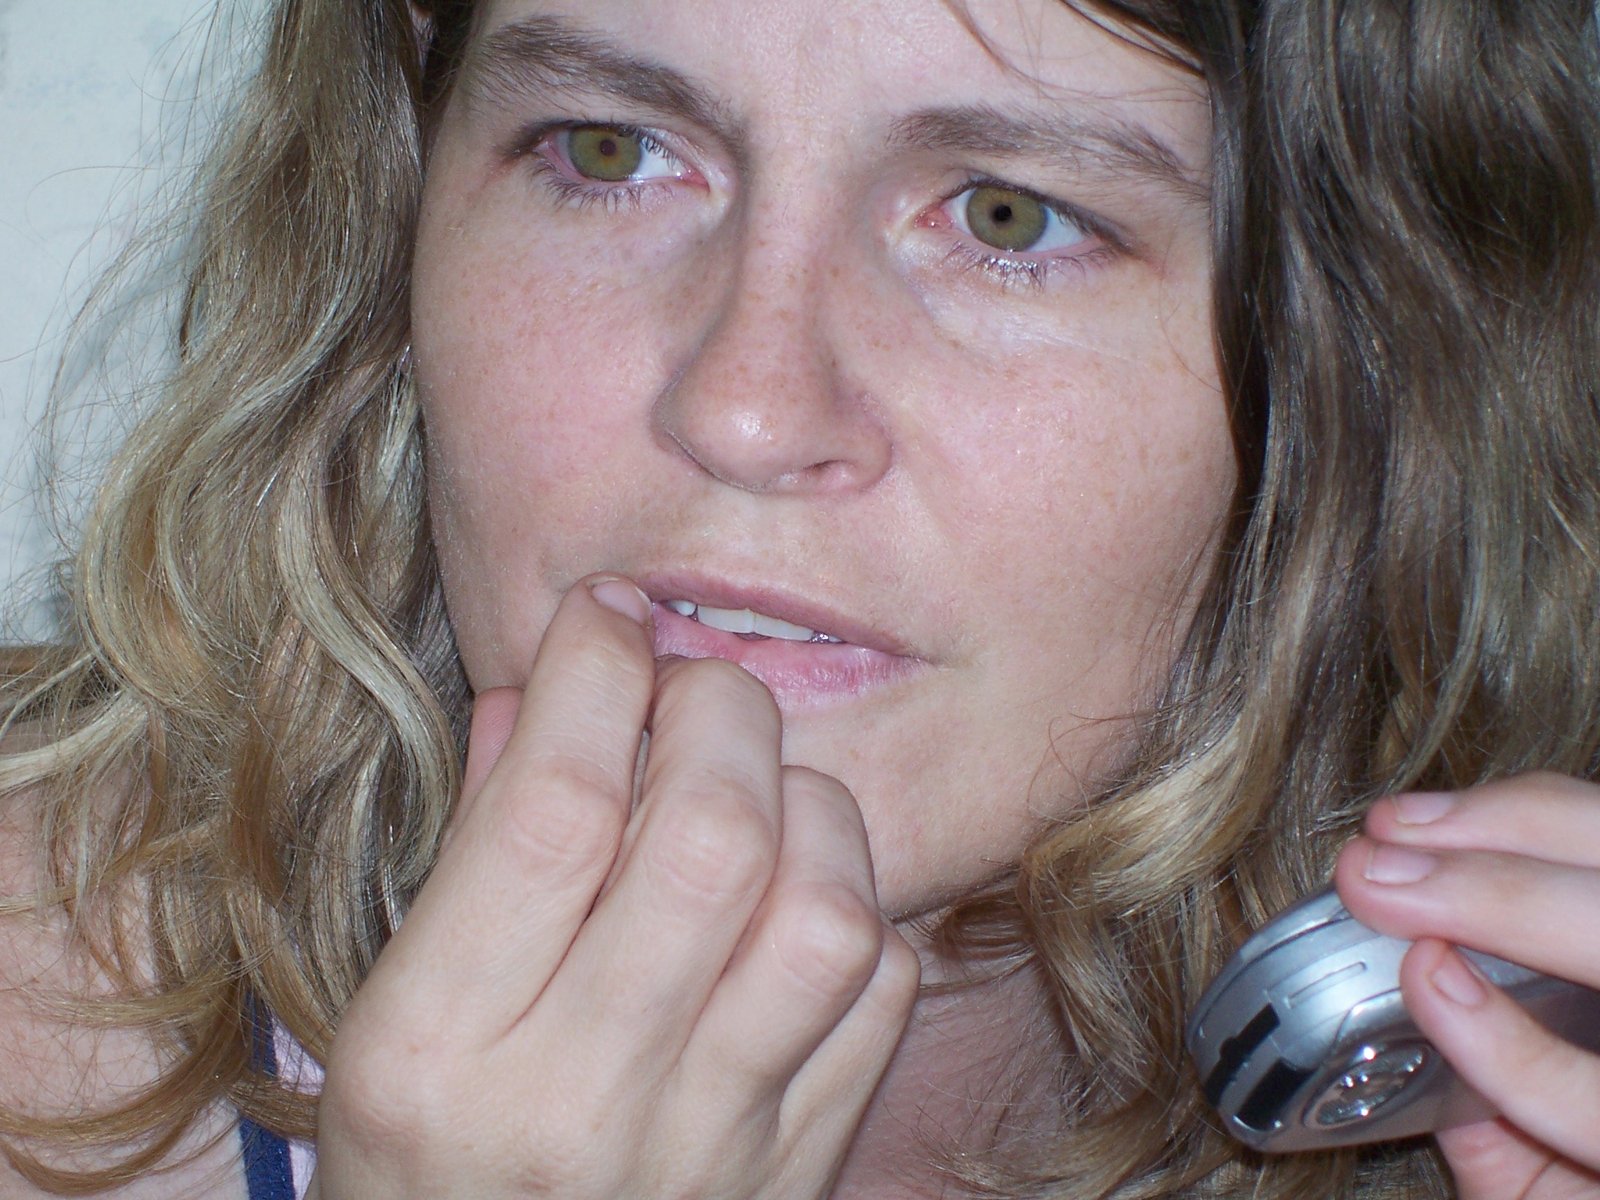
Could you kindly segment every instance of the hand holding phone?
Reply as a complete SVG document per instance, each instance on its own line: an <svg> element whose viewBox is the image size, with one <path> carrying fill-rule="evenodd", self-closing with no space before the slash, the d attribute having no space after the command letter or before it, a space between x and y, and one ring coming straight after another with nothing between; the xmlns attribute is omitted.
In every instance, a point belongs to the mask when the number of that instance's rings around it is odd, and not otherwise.
<svg viewBox="0 0 1600 1200"><path fill-rule="evenodd" d="M1462 1081L1411 1021L1400 996L1399 965L1412 942L1374 932L1351 917L1331 888L1291 906L1248 939L1207 990L1189 1021L1188 1044L1208 1100L1218 1109L1227 1132L1265 1153L1306 1150L1401 1138L1457 1126L1493 1115L1493 1108ZM1489 955L1463 951L1488 980L1506 991L1552 1032L1582 1047L1600 1051L1600 992L1548 976Z"/></svg>

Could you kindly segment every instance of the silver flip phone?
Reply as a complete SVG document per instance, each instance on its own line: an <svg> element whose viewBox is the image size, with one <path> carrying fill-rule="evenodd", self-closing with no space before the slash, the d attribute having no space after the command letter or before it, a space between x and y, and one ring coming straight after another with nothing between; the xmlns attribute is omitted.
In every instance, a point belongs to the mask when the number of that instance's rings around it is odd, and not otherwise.
<svg viewBox="0 0 1600 1200"><path fill-rule="evenodd" d="M1218 1109L1227 1132L1264 1153L1308 1150L1407 1137L1485 1118L1495 1111L1461 1080L1416 1029L1400 1000L1399 963L1411 942L1375 933L1352 918L1331 889L1298 902L1266 924L1241 947L1203 995L1190 1020L1186 1038L1208 1101ZM1600 1051L1600 992L1546 976L1494 957L1464 950L1485 976L1513 996L1547 1028L1581 1047Z"/></svg>

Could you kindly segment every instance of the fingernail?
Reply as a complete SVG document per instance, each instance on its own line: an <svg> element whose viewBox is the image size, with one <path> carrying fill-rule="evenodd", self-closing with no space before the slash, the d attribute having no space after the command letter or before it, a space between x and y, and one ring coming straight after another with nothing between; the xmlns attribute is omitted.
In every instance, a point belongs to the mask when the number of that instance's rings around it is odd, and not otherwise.
<svg viewBox="0 0 1600 1200"><path fill-rule="evenodd" d="M1457 951L1453 949L1447 952L1429 975L1429 980L1436 990L1452 1001L1465 1007L1477 1007L1487 1000L1488 994L1480 978L1467 960Z"/></svg>
<svg viewBox="0 0 1600 1200"><path fill-rule="evenodd" d="M617 578L606 578L591 584L591 593L598 603L643 625L649 625L651 613L651 602L638 588L628 581Z"/></svg>
<svg viewBox="0 0 1600 1200"><path fill-rule="evenodd" d="M1368 880L1383 884L1409 884L1423 880L1431 874L1437 865L1437 858L1433 855L1406 848L1380 844L1374 845L1363 873Z"/></svg>
<svg viewBox="0 0 1600 1200"><path fill-rule="evenodd" d="M1391 798L1398 821L1410 825L1423 825L1437 821L1456 808L1456 800L1452 794L1443 792L1415 792L1396 795Z"/></svg>

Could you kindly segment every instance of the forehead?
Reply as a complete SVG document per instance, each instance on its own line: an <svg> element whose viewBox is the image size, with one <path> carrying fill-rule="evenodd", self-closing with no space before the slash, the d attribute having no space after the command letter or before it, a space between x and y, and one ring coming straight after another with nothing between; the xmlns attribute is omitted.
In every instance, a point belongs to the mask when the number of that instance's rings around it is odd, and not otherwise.
<svg viewBox="0 0 1600 1200"><path fill-rule="evenodd" d="M468 89L530 82L590 88L584 72L602 77L602 90L614 92L632 76L641 90L652 83L682 84L673 107L690 98L706 110L699 115L729 127L768 124L833 136L887 122L903 124L907 114L1007 109L1044 118L1094 118L1099 129L1168 157L1180 173L1203 178L1209 144L1209 106L1202 82L1185 68L1096 24L1057 0L493 0L479 24L464 76Z"/></svg>

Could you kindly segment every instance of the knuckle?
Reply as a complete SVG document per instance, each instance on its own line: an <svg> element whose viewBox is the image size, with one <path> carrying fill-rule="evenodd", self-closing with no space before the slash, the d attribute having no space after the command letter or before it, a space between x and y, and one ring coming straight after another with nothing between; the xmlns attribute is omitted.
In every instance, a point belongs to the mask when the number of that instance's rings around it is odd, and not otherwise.
<svg viewBox="0 0 1600 1200"><path fill-rule="evenodd" d="M782 769L782 783L786 799L791 799L844 809L859 824L859 810L848 788L836 778L808 767L786 764Z"/></svg>
<svg viewBox="0 0 1600 1200"><path fill-rule="evenodd" d="M786 967L805 985L828 996L855 995L862 990L878 970L885 943L882 921L876 908L850 887L834 884L816 884L794 890L774 914L775 948Z"/></svg>
<svg viewBox="0 0 1600 1200"><path fill-rule="evenodd" d="M666 799L656 811L647 839L647 853L654 865L668 876L676 890L712 901L725 901L764 886L777 863L778 831L749 798L748 789L730 780L703 784L691 793Z"/></svg>
<svg viewBox="0 0 1600 1200"><path fill-rule="evenodd" d="M1585 1066L1581 1052L1546 1028L1508 997L1495 996L1496 1006L1504 1013L1492 1035L1482 1039L1485 1050L1475 1052L1479 1056L1479 1070L1485 1074L1486 1094L1504 1087L1508 1096L1517 1091L1521 1083L1530 1078L1545 1081L1550 1093L1558 1095L1583 1074ZM1513 1102L1526 1106L1528 1099L1513 1097ZM1547 1099L1542 1095L1535 1103L1542 1105Z"/></svg>
<svg viewBox="0 0 1600 1200"><path fill-rule="evenodd" d="M519 1190L528 1195L566 1196L590 1192L608 1174L603 1152L611 1126L604 1117L585 1104L543 1105L534 1119L524 1147L526 1157Z"/></svg>
<svg viewBox="0 0 1600 1200"><path fill-rule="evenodd" d="M502 835L511 854L536 869L579 871L603 863L608 865L620 839L623 820L618 799L611 794L608 778L602 770L569 757L540 771L537 790L506 805Z"/></svg>
<svg viewBox="0 0 1600 1200"><path fill-rule="evenodd" d="M832 861L839 865L848 865L865 880L870 880L872 867L867 832L861 810L850 790L835 778L807 768L785 765L782 770L781 781L785 818L804 821L819 834L828 837Z"/></svg>
<svg viewBox="0 0 1600 1200"><path fill-rule="evenodd" d="M451 1072L436 1057L424 1053L416 1039L388 1038L357 1046L340 1046L337 1038L322 1091L320 1120L336 1128L341 1138L371 1154L378 1154L405 1161L440 1136L448 1137L451 1124L461 1118L463 1106Z"/></svg>
<svg viewBox="0 0 1600 1200"><path fill-rule="evenodd" d="M1461 803L1468 808L1492 815L1508 809L1522 814L1532 805L1562 805L1573 800L1588 799L1595 795L1595 786L1588 781L1544 769L1540 769L1493 780L1457 793Z"/></svg>
<svg viewBox="0 0 1600 1200"><path fill-rule="evenodd" d="M1574 782L1568 777L1548 769L1535 769L1521 774L1497 780L1485 785L1481 790L1486 793L1498 793L1502 792L1514 794L1529 788L1537 788L1564 791L1569 783Z"/></svg>
<svg viewBox="0 0 1600 1200"><path fill-rule="evenodd" d="M365 1159L425 1171L459 1154L461 1146L474 1142L515 1181L517 1195L556 1196L615 1194L608 1183L616 1165L604 1151L618 1124L619 1105L602 1103L603 1097L573 1087L556 1103L548 1089L529 1088L525 1079L517 1079L517 1096L522 1115L507 1119L502 1106L495 1109L479 1063L468 1066L456 1056L436 1053L425 1038L391 1034L343 1049L336 1044L323 1087L319 1123L323 1134ZM497 1131L488 1143L482 1139L488 1126Z"/></svg>
<svg viewBox="0 0 1600 1200"><path fill-rule="evenodd" d="M1572 805L1592 806L1600 800L1600 789L1589 779L1548 770L1540 770L1521 777L1531 795L1537 796L1542 804L1564 813Z"/></svg>
<svg viewBox="0 0 1600 1200"><path fill-rule="evenodd" d="M892 933L885 937L877 972L869 989L881 1007L892 1012L900 1020L906 1019L920 992L921 982L921 963L917 953L899 933Z"/></svg>

